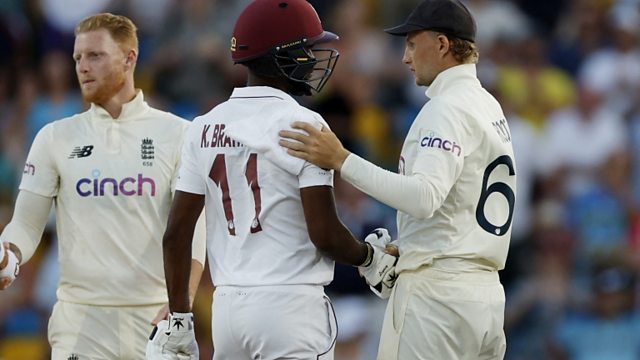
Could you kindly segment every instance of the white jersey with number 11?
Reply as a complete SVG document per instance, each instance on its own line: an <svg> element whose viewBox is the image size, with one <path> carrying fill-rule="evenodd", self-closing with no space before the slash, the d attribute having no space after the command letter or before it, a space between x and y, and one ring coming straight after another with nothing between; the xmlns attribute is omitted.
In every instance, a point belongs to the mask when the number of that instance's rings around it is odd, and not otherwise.
<svg viewBox="0 0 640 360"><path fill-rule="evenodd" d="M288 94L270 87L247 87L235 89L230 99L214 108L208 113L195 119L190 127L183 151L183 160L177 187L180 191L205 195L208 258L213 282L217 285L251 286L297 284L326 285L333 279L333 261L318 252L309 237L300 197L300 188L312 186L333 186L333 173L288 155L278 144L278 132L297 120L310 122L318 128L326 123L319 115L301 106Z"/></svg>

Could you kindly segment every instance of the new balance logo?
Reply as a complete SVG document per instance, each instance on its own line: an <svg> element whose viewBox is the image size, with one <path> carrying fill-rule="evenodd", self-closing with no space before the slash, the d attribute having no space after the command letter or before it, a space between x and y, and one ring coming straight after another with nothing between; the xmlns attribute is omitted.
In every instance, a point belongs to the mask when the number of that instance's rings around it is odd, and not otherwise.
<svg viewBox="0 0 640 360"><path fill-rule="evenodd" d="M88 145L81 147L79 146L75 147L71 153L68 158L70 159L77 158L82 158L90 156L94 147L93 145Z"/></svg>
<svg viewBox="0 0 640 360"><path fill-rule="evenodd" d="M77 355L73 354L66 359L68 360L79 360L79 357Z"/></svg>

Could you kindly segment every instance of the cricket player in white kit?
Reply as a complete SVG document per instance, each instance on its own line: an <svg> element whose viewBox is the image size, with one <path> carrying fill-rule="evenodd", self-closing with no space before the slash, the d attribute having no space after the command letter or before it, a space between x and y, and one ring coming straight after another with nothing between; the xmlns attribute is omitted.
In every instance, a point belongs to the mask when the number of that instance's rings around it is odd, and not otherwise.
<svg viewBox="0 0 640 360"><path fill-rule="evenodd" d="M2 243L10 245L9 253L21 262L28 261L39 243L52 203L55 209L59 246L60 280L57 292L58 299L49 322L48 335L54 360L117 359L138 360L143 358L151 321L167 302L162 259L161 237L166 225L178 171L184 134L190 123L171 114L151 108L144 100L142 92L134 88L133 76L138 50L135 25L126 17L99 13L80 22L77 29L73 56L83 96L92 105L88 111L48 124L39 132L30 149L15 207L14 217L1 236ZM194 293L202 272L205 253L205 232L204 225L195 237L192 288Z"/></svg>
<svg viewBox="0 0 640 360"><path fill-rule="evenodd" d="M280 143L289 148L289 152L322 167L340 170L342 177L364 192L397 209L399 259L396 268L397 279L388 304L381 335L378 360L449 359L502 359L506 348L503 326L505 296L497 272L504 267L509 245L515 197L516 172L509 128L499 104L481 85L476 76L477 51L474 44L475 22L465 7L458 0L424 0L411 14L405 24L386 30L389 34L407 36L403 61L414 72L417 85L429 86L426 94L429 99L412 124L401 152L398 174L386 171L345 150L333 133L325 129L321 131L302 123L294 124L294 128L305 130L310 136L290 131L281 131L284 138Z"/></svg>
<svg viewBox="0 0 640 360"><path fill-rule="evenodd" d="M390 236L383 230L368 236L365 243L356 240L337 217L332 188L333 172L288 155L278 144L278 130L299 118L317 129L327 125L321 116L299 105L291 95L309 95L320 90L330 76L338 55L334 49L316 50L315 45L338 39L336 35L323 30L320 20L312 6L304 0L255 0L246 7L237 20L231 42L232 59L250 70L246 87L234 89L230 99L193 121L184 148L181 171L165 237L165 268L172 318L190 318L185 275L190 250L185 244L191 236L197 215L206 205L208 256L212 279L217 288L214 294L212 329L216 360L332 359L337 334L336 321L331 304L322 288L333 280L334 260L357 266L370 283L379 285L392 270L397 257L384 253L384 242ZM159 332L151 340L164 344L162 353L169 357L179 353L190 355L193 339L178 334L166 336Z"/></svg>

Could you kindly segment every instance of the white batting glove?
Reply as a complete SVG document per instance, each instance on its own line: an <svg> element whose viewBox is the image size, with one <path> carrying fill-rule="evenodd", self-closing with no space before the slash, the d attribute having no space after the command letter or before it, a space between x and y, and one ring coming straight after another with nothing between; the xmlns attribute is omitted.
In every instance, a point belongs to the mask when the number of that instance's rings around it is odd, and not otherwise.
<svg viewBox="0 0 640 360"><path fill-rule="evenodd" d="M152 333L146 349L146 360L181 360L185 359L192 360L199 360L199 352L198 345L195 339L194 325L192 313L172 313L168 321L164 320L160 321Z"/></svg>
<svg viewBox="0 0 640 360"><path fill-rule="evenodd" d="M146 348L145 356L147 360L163 360L162 352L162 348L168 339L169 320L160 320L154 328L149 338Z"/></svg>
<svg viewBox="0 0 640 360"><path fill-rule="evenodd" d="M398 258L385 252L385 247L391 242L391 238L387 229L381 228L377 228L364 239L369 247L370 253L365 263L359 266L358 270L361 276L364 277L372 292L381 298L385 299L389 297L396 280L395 268Z"/></svg>
<svg viewBox="0 0 640 360"><path fill-rule="evenodd" d="M16 278L19 273L19 262L17 257L14 252L9 249L5 249L4 255L7 259L7 263L5 267L0 270L0 290L3 290L9 287ZM4 245L0 245L1 246L4 250Z"/></svg>

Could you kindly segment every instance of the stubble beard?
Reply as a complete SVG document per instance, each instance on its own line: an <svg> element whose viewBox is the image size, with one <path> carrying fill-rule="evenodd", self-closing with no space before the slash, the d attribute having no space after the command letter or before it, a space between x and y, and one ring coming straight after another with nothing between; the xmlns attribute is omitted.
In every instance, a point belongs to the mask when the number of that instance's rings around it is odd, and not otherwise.
<svg viewBox="0 0 640 360"><path fill-rule="evenodd" d="M104 83L98 87L98 88L91 92L82 90L83 99L88 103L94 103L98 105L102 105L106 103L111 99L124 87L125 81L125 76L124 72L114 71L109 76L104 78Z"/></svg>

